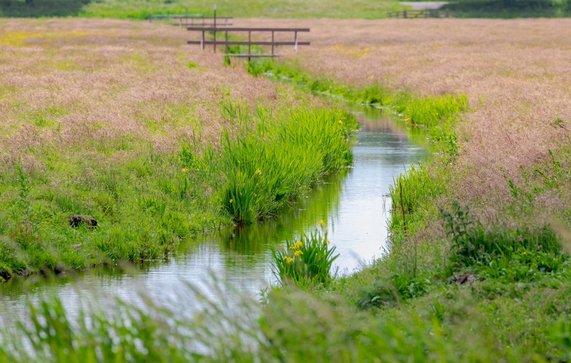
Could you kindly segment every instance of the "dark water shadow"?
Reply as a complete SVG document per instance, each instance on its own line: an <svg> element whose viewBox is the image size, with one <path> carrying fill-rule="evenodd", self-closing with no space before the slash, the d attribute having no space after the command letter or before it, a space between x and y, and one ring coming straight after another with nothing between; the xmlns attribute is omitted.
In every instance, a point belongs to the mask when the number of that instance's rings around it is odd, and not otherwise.
<svg viewBox="0 0 571 363"><path fill-rule="evenodd" d="M0 0L0 17L38 18L39 17L61 17L76 16L80 14L85 6L89 4L92 0Z"/></svg>

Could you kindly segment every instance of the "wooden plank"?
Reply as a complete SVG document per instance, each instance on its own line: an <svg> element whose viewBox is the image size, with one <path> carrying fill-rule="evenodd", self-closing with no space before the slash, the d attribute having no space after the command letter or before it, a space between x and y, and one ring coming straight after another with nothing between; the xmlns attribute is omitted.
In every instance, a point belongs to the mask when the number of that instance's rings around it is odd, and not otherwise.
<svg viewBox="0 0 571 363"><path fill-rule="evenodd" d="M252 28L240 27L236 27L231 29L231 31L236 32L273 32L271 31L278 32L310 32L310 28ZM193 31L197 31L218 32L225 31L225 29L221 29L216 27L190 27L186 30Z"/></svg>
<svg viewBox="0 0 571 363"><path fill-rule="evenodd" d="M187 44L194 45L215 45L213 44L220 45L250 45L273 46L271 45L278 46L296 46L294 45L303 46L308 46L312 44L307 41L273 41L275 42L269 41L254 41L254 40L250 42L246 41L233 41L217 40L216 42L212 41L192 40L187 42Z"/></svg>
<svg viewBox="0 0 571 363"><path fill-rule="evenodd" d="M212 16L189 15L188 15L176 15L171 17L174 19L204 19L211 20L215 18ZM228 20L233 19L235 18L231 17L225 17L217 16L216 19Z"/></svg>
<svg viewBox="0 0 571 363"><path fill-rule="evenodd" d="M173 26L183 26L191 28L202 27L211 27L215 24L211 23L202 24L182 23L172 23ZM231 27L234 25L231 23L224 23L220 24L216 24L217 28Z"/></svg>

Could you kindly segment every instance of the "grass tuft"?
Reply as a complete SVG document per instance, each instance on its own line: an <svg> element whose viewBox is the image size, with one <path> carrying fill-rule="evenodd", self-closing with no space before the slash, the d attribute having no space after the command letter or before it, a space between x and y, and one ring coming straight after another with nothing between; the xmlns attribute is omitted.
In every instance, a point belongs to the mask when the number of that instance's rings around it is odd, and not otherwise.
<svg viewBox="0 0 571 363"><path fill-rule="evenodd" d="M300 286L304 286L327 285L333 277L331 271L332 265L339 255L335 253L335 247L330 245L324 222L320 230L314 231L307 235L302 235L298 240L292 241L286 241L285 250L273 250L274 264L274 275L281 281L282 285L287 285L290 283Z"/></svg>

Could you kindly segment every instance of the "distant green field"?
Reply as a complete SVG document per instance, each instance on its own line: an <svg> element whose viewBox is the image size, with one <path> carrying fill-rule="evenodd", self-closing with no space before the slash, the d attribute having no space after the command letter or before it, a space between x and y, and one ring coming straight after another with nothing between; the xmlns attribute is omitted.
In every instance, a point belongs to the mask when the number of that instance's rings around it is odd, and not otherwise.
<svg viewBox="0 0 571 363"><path fill-rule="evenodd" d="M33 0L29 4L24 0L0 0L0 16L7 17L79 16L92 17L133 18L143 19L150 15L159 14L199 14L212 15L214 0L197 0L193 1L175 0ZM355 0L351 1L339 0L217 0L218 15L241 17L309 18L380 18L385 17L387 11L392 11L403 7L395 0Z"/></svg>
<svg viewBox="0 0 571 363"><path fill-rule="evenodd" d="M450 12L451 16L461 18L502 18L506 19L515 18L550 18L569 17L571 14L571 2L568 0L455 0L443 7Z"/></svg>

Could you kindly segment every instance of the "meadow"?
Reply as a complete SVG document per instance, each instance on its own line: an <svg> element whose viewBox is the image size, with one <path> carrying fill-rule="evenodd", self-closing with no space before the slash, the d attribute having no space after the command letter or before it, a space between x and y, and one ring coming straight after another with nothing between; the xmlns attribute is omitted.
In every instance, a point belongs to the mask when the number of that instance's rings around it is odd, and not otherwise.
<svg viewBox="0 0 571 363"><path fill-rule="evenodd" d="M177 14L212 15L214 1L200 0L190 2L181 0L13 0L2 0L0 4L0 17L59 17L74 16L98 18L144 19L153 15ZM371 0L354 0L350 2L337 0L256 0L252 1L238 0L218 0L217 5L219 15L246 18L300 18L313 19L317 18L330 19L379 19L387 17L387 12L410 9L410 5L394 0L375 1ZM571 12L570 3L566 0L549 1L537 0L458 0L449 2L443 7L455 18L556 18L567 17Z"/></svg>
<svg viewBox="0 0 571 363"><path fill-rule="evenodd" d="M164 14L199 14L212 15L214 2L209 0L200 0L191 2L179 0L106 0L102 1L80 0L51 0L33 1L29 4L22 0L3 0L0 4L0 16L13 17L75 16L101 18L144 19L151 15ZM360 0L349 3L341 0L329 0L325 1L315 0L306 1L296 0L256 0L252 1L240 0L236 1L226 0L218 0L217 5L218 15L238 17L289 18L381 18L386 16L386 12L405 8L395 0L374 1L370 0Z"/></svg>
<svg viewBox="0 0 571 363"><path fill-rule="evenodd" d="M327 109L263 80L251 82L246 72L238 69L214 68L220 58L205 66L207 59L188 60L177 31L168 27L114 22L50 21L46 22L4 22L5 29L18 28L3 33L0 43L4 50L2 60L2 132L1 223L2 247L0 267L3 277L84 269L92 266L122 261L139 262L165 259L184 239L235 224L248 224L272 216L309 192L323 177L341 170L350 163L353 133L357 126L353 116L340 109ZM80 222L74 225L69 216L78 216ZM95 226L80 219L95 220ZM165 40L171 33L176 39Z"/></svg>
<svg viewBox="0 0 571 363"><path fill-rule="evenodd" d="M214 282L207 297L192 286L179 292L178 304L202 303L203 313L185 317L147 300L145 310L121 302L112 310L71 315L56 298L31 305L29 321L2 331L0 361L19 361L278 361L545 362L570 360L571 268L571 124L568 20L521 20L507 21L446 19L409 21L325 20L274 20L277 25L312 25L312 48L290 61L224 65L224 60L209 53L191 54L184 51L185 34L166 26L108 20L76 20L2 21L0 72L0 107L5 120L2 124L1 221L3 270L13 272L68 266L79 268L113 259L157 259L187 236L230 224L242 224L273 217L326 176L350 165L355 119L328 98L383 108L394 116L431 151L430 158L396 178L392 188L391 253L357 273L341 278L332 277L328 268L336 253L327 245L327 234L315 234L287 242L284 251L275 251L276 271L283 283L264 293L261 300L246 296L220 281ZM100 223L96 229L67 226L69 213L93 215ZM291 166L291 154L304 168ZM66 255L63 263L49 259ZM53 247L39 241L59 241Z"/></svg>

